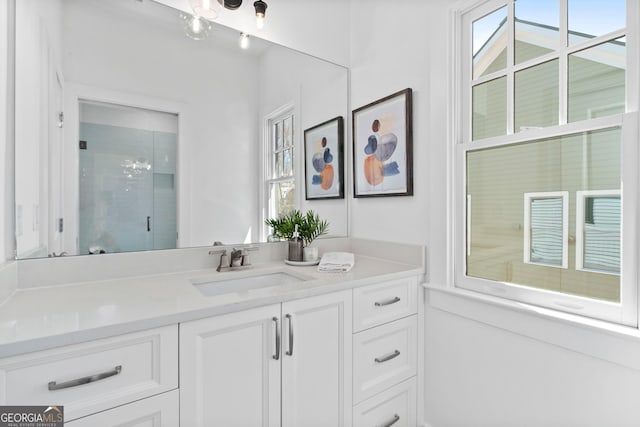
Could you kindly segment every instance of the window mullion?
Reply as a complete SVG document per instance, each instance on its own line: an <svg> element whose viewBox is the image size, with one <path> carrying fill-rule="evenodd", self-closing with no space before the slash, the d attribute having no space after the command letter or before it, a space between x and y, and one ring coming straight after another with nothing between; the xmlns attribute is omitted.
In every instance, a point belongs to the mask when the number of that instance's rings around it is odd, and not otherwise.
<svg viewBox="0 0 640 427"><path fill-rule="evenodd" d="M507 31L508 35L507 42L507 67L506 71L507 85L507 127L506 132L508 136L514 133L515 109L514 71L515 55L515 7L514 2L509 2L507 10L507 18L508 26Z"/></svg>
<svg viewBox="0 0 640 427"><path fill-rule="evenodd" d="M627 57L626 84L627 88L626 93L626 112L638 111L640 107L640 54L638 53L640 48L638 41L640 34L640 27L638 23L640 20L640 3L636 0L627 0L626 7L627 7L626 38L627 47L626 51Z"/></svg>
<svg viewBox="0 0 640 427"><path fill-rule="evenodd" d="M560 34L559 61L559 113L558 120L559 125L565 125L568 121L568 53L567 49L568 43L568 0L560 0L559 4L560 10L559 30Z"/></svg>

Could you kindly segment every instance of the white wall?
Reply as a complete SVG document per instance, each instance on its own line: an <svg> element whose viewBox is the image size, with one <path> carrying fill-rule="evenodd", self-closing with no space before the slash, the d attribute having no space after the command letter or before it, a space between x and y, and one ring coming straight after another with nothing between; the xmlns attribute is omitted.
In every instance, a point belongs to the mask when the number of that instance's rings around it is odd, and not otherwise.
<svg viewBox="0 0 640 427"><path fill-rule="evenodd" d="M505 331L428 307L426 311L425 385L426 389L425 404L428 424L432 427L466 426L473 427L538 427L620 427L640 425L640 413L635 392L640 381L640 372Z"/></svg>
<svg viewBox="0 0 640 427"><path fill-rule="evenodd" d="M294 155L295 159L294 170L297 178L296 197L300 201L300 210L314 210L323 219L329 221L329 234L335 236L346 236L348 232L347 198L326 200L305 200L304 155L304 130L338 116L343 116L346 125L348 101L348 73L346 68L286 49L274 49L263 55L260 62L260 75L269 85L260 85L260 114L261 118L290 102L296 103L298 107L294 130L296 143ZM345 140L345 152L349 148ZM345 183L345 194L349 190ZM345 167L350 164L345 160Z"/></svg>
<svg viewBox="0 0 640 427"><path fill-rule="evenodd" d="M49 175L49 146L50 126L53 121L49 114L49 109L52 95L50 78L58 68L60 53L60 32L59 1L52 1L41 4L34 0L16 2L16 39L15 82L16 92L15 103L16 109L15 124L16 156L32 159L16 168L16 235L19 253L46 255L46 247L48 228L47 216L49 199L46 191Z"/></svg>
<svg viewBox="0 0 640 427"><path fill-rule="evenodd" d="M436 309L427 300L425 326L425 420L429 427L594 426L640 426L640 418L635 391L640 381L639 371L562 348ZM447 121L449 69L449 7L454 3L446 0L402 1L391 4L381 0L351 0L351 107L355 108L405 87L414 89L414 197L352 200L351 236L386 239L426 244L428 256L428 278L431 283L444 284L447 279L446 251L447 219L451 216L447 211Z"/></svg>
<svg viewBox="0 0 640 427"><path fill-rule="evenodd" d="M0 265L12 256L13 236L12 221L8 218L12 217L13 195L11 188L13 184L12 152L13 153L12 141L8 126L10 101L8 97L9 72L8 67L9 40L10 40L9 32L11 28L9 24L9 2L5 1L0 4L0 48L0 171L0 206L3 206L0 210Z"/></svg>
<svg viewBox="0 0 640 427"><path fill-rule="evenodd" d="M429 53L429 32L425 20L431 15L434 1L410 1L394 2L392 6L384 0L352 0L351 21L351 108L355 109L390 94L409 87L413 89L413 142L414 196L352 199L350 236L356 237L424 244L430 249L441 243L444 230L443 211L446 194L445 156L444 145L437 145L436 140L444 143L445 103L434 92L444 87L443 81L435 88L430 85L430 68L445 65L436 63ZM444 279L444 251L429 251L429 263L428 274L433 278ZM436 38L442 42L442 34Z"/></svg>

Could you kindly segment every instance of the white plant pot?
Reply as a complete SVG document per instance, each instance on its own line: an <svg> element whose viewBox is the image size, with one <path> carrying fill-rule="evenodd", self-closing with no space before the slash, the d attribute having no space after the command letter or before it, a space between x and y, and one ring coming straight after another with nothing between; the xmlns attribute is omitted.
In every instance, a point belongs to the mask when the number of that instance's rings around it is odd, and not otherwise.
<svg viewBox="0 0 640 427"><path fill-rule="evenodd" d="M314 261L318 259L318 248L316 247L304 247L303 250L303 260L306 261Z"/></svg>

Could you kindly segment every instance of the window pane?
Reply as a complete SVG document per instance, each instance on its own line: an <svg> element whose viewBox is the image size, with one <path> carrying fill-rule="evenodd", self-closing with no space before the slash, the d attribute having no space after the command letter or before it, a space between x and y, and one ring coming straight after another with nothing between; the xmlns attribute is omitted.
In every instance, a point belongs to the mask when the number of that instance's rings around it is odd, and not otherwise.
<svg viewBox="0 0 640 427"><path fill-rule="evenodd" d="M568 191L568 222L569 236L574 235L576 228L575 202L577 191L620 189L620 143L621 133L618 128L614 128L549 139L467 152L467 195L472 202L468 212L469 236L466 271L469 276L533 287L616 302L620 301L619 276L575 269L575 251L569 246L568 268L563 269L524 262L524 211L523 194L530 193Z"/></svg>
<svg viewBox="0 0 640 427"><path fill-rule="evenodd" d="M568 118L570 122L625 112L625 80L626 58L626 41L624 37L616 40L606 43L569 55L568 90Z"/></svg>
<svg viewBox="0 0 640 427"><path fill-rule="evenodd" d="M583 267L589 269L620 273L620 242L621 220L621 201L619 197L585 197L584 237L584 254Z"/></svg>
<svg viewBox="0 0 640 427"><path fill-rule="evenodd" d="M504 7L474 22L472 27L473 35L473 78L476 79L486 74L506 68L507 62L506 51L507 53L507 33L506 29L507 9L508 8Z"/></svg>
<svg viewBox="0 0 640 427"><path fill-rule="evenodd" d="M293 174L292 155L292 149L288 149L283 152L283 176L290 176Z"/></svg>
<svg viewBox="0 0 640 427"><path fill-rule="evenodd" d="M568 19L569 43L574 44L621 29L625 28L626 24L626 11L625 0L568 0Z"/></svg>
<svg viewBox="0 0 640 427"><path fill-rule="evenodd" d="M474 140L479 139L506 134L506 121L507 116L506 107L506 77L502 77L473 87L473 116L472 131Z"/></svg>
<svg viewBox="0 0 640 427"><path fill-rule="evenodd" d="M270 213L270 217L279 217L287 214L295 209L294 198L295 186L293 181L287 181L285 182L271 183L270 195L272 200L273 212Z"/></svg>
<svg viewBox="0 0 640 427"><path fill-rule="evenodd" d="M284 120L284 145L287 146L291 146L293 143L293 120L292 115Z"/></svg>
<svg viewBox="0 0 640 427"><path fill-rule="evenodd" d="M560 43L559 24L559 0L519 0L514 3L515 11L515 63L517 64L530 59L536 58L545 54L558 49Z"/></svg>
<svg viewBox="0 0 640 427"><path fill-rule="evenodd" d="M278 178L283 176L283 161L282 156L283 158L283 152L279 152L275 154L275 164L273 178Z"/></svg>
<svg viewBox="0 0 640 427"><path fill-rule="evenodd" d="M521 131L527 128L552 126L558 124L559 99L559 60L553 60L515 73L515 131Z"/></svg>
<svg viewBox="0 0 640 427"><path fill-rule="evenodd" d="M558 266L562 266L564 245L563 234L563 217L564 215L562 198L535 198L530 200L530 240L530 261L533 262Z"/></svg>
<svg viewBox="0 0 640 427"><path fill-rule="evenodd" d="M283 144L283 135L282 122L277 122L275 125L275 151L277 151L281 149Z"/></svg>

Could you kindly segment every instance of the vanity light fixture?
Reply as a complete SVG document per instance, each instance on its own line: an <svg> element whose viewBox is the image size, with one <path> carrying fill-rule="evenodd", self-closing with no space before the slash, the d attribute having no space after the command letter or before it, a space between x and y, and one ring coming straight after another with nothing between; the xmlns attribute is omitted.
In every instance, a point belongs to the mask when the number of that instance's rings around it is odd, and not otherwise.
<svg viewBox="0 0 640 427"><path fill-rule="evenodd" d="M254 6L256 15L256 25L258 29L262 29L264 26L265 12L266 14L267 5L264 1L260 0L258 0L254 2Z"/></svg>
<svg viewBox="0 0 640 427"><path fill-rule="evenodd" d="M221 12L223 8L223 0L188 0L191 6L195 15L203 18L207 20L213 20L217 19Z"/></svg>
<svg viewBox="0 0 640 427"><path fill-rule="evenodd" d="M184 30L186 35L191 38L195 40L202 40L206 38L211 28L211 23L207 20L201 17L196 15L182 14L181 16L184 22Z"/></svg>
<svg viewBox="0 0 640 427"><path fill-rule="evenodd" d="M243 32L244 33L241 33L239 41L239 45L241 49L245 50L249 48L249 35Z"/></svg>
<svg viewBox="0 0 640 427"><path fill-rule="evenodd" d="M242 0L188 0L193 11L193 15L183 14L182 17L185 22L185 32L191 39L200 40L206 38L211 27L209 22L218 18L223 8L230 10L237 10L242 4ZM261 30L264 26L264 22L267 5L263 0L256 0L254 4L256 19L256 27ZM248 38L245 41L241 40L241 48L246 42L248 48Z"/></svg>

